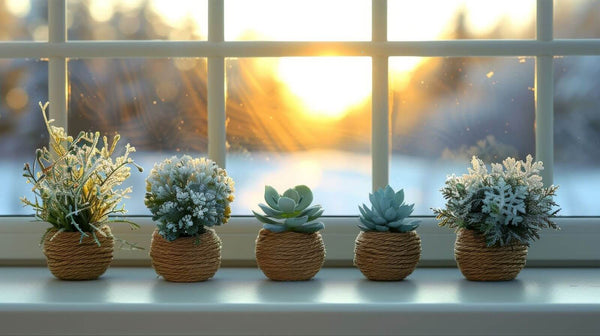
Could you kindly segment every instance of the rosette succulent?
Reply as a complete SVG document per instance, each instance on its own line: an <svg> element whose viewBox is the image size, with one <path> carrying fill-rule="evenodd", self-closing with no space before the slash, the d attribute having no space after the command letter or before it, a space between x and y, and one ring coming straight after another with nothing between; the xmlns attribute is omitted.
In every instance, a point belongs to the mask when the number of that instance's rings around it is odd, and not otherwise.
<svg viewBox="0 0 600 336"><path fill-rule="evenodd" d="M414 204L408 205L404 203L404 192L402 188L399 192L394 192L393 188L388 185L384 188L380 188L368 196L371 202L371 208L364 204L359 207L360 214L359 219L361 223L357 226L363 231L392 232L407 232L416 229L419 225L419 221L406 219L413 212Z"/></svg>
<svg viewBox="0 0 600 336"><path fill-rule="evenodd" d="M169 242L181 237L197 236L205 232L205 227L212 227L226 223L231 215L230 204L233 200L234 183L224 170L211 160L204 158L195 158L185 155L179 158L175 156L155 165L146 181L145 205L149 208L158 227L159 234Z"/></svg>
<svg viewBox="0 0 600 336"><path fill-rule="evenodd" d="M321 216L324 211L320 205L309 206L313 199L313 194L309 187L304 185L300 185L293 188L288 189L281 195L272 186L266 186L264 197L267 204L259 203L259 207L264 211L264 215L253 211L256 218L263 223L263 228L273 232L281 232L288 231L304 233L311 233L316 232L324 228L324 224L316 220Z"/></svg>

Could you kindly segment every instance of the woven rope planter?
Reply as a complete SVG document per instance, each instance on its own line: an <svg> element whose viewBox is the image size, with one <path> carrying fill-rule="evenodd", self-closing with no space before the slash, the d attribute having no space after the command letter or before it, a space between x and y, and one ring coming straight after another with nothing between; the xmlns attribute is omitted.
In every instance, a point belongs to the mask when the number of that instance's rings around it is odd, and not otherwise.
<svg viewBox="0 0 600 336"><path fill-rule="evenodd" d="M421 250L421 239L415 231L411 231L404 233L378 232L361 232L356 237L355 246L354 263L368 280L385 281L396 281L404 279L414 271L420 258Z"/></svg>
<svg viewBox="0 0 600 336"><path fill-rule="evenodd" d="M484 236L472 230L463 230L458 230L455 246L455 258L459 268L464 276L469 280L476 281L505 281L514 279L523 268L525 266L527 253L527 246L523 245L514 245L499 247L487 247Z"/></svg>
<svg viewBox="0 0 600 336"><path fill-rule="evenodd" d="M152 265L158 275L162 276L165 280L175 282L195 282L207 280L214 276L220 266L221 260L221 240L212 229L206 229L206 232L197 237L182 237L170 242L166 240L155 230L152 237L150 253Z"/></svg>
<svg viewBox="0 0 600 336"><path fill-rule="evenodd" d="M320 233L318 232L309 234L305 233L287 232L275 233L265 229L261 229L256 240L256 257L258 266L269 279L279 281L295 281L308 280L314 277L316 273L320 270L323 264L325 256L325 247Z"/></svg>
<svg viewBox="0 0 600 336"><path fill-rule="evenodd" d="M91 235L82 239L80 232L59 232L55 229L49 230L43 241L43 252L46 257L49 270L56 277L63 280L92 280L97 278L103 274L108 268L113 258L114 239L108 226L102 226L101 229L106 234L106 238L97 233L96 235L100 243L99 247Z"/></svg>

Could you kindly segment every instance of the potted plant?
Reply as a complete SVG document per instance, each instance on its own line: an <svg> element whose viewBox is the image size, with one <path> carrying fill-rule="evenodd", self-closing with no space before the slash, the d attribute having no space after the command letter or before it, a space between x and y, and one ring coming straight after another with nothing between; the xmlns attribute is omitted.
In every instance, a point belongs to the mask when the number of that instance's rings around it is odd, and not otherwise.
<svg viewBox="0 0 600 336"><path fill-rule="evenodd" d="M224 224L229 220L231 211L230 204L233 200L234 183L224 170L211 160L204 158L195 158L185 155L181 157L171 157L154 166L146 181L145 204L152 213L152 219L158 223L152 237L150 253L152 264L156 272L166 280L176 282L191 282L204 281L214 276L220 265L221 259L221 241L212 227Z"/></svg>
<svg viewBox="0 0 600 336"><path fill-rule="evenodd" d="M396 192L388 185L384 188L380 188L368 196L371 202L370 210L365 204L359 206L360 214L360 222L359 227L361 231L356 238L355 245L354 263L368 280L391 281L397 281L403 279L414 271L420 258L421 248L420 236L414 231L419 225L418 221L406 219L413 212L414 204L408 205L404 203L404 194L403 190Z"/></svg>
<svg viewBox="0 0 600 336"><path fill-rule="evenodd" d="M258 266L269 279L280 281L292 281L309 280L319 271L323 264L325 256L325 247L319 230L324 229L324 224L317 220L324 211L320 205L309 206L313 199L312 191L306 185L300 185L285 191L281 196L272 186L266 186L264 198L267 204L258 204L265 214L260 214L253 211L256 218L264 224L258 235L255 252Z"/></svg>
<svg viewBox="0 0 600 336"><path fill-rule="evenodd" d="M68 136L63 128L52 126L53 121L46 118L46 105L41 106L46 127L49 134L49 149L45 147L36 150L36 158L32 166L25 164L23 176L33 185L32 190L35 195L33 201L23 197L22 202L34 209L36 218L51 225L42 238L42 248L47 260L48 268L55 277L65 280L87 280L96 279L106 271L112 259L114 243L114 239L108 224L112 222L127 222L134 228L137 224L118 218L109 218L109 215L122 214L126 212L123 206L118 207L123 197L131 192L131 188L116 188L130 176L130 164L141 170L128 155L136 150L127 143L120 156L115 153L120 136L116 134L110 144L105 136L101 138L99 132L80 132L77 137Z"/></svg>
<svg viewBox="0 0 600 336"><path fill-rule="evenodd" d="M467 174L458 177L454 175L448 177L444 186L441 190L446 202L445 209L433 209L440 221L439 225L457 229L457 235L455 246L455 258L462 273L468 280L485 281L513 280L525 265L528 245L535 239L539 238L539 231L543 228L559 229L551 219L559 210L553 210L558 205L552 200L558 186L544 187L539 173L544 169L542 161L534 162L529 154L524 162L509 157L500 164L492 164L490 173L483 161L474 156Z"/></svg>

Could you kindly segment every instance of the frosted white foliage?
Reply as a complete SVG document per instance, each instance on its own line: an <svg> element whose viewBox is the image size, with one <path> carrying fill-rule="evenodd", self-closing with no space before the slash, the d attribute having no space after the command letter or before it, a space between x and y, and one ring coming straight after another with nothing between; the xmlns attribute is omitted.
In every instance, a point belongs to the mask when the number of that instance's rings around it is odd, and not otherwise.
<svg viewBox="0 0 600 336"><path fill-rule="evenodd" d="M172 241L179 237L196 236L204 232L204 227L210 227L226 223L230 215L230 204L233 200L234 183L224 170L211 160L204 158L195 158L185 155L180 158L175 156L155 165L146 181L146 189L145 204L150 210L161 234L166 240Z"/></svg>
<svg viewBox="0 0 600 336"><path fill-rule="evenodd" d="M552 199L558 186L544 187L540 173L543 169L542 161L534 162L532 156L528 155L525 161L518 161L513 158L507 158L501 164L492 163L490 171L483 161L473 156L468 173L461 176L452 175L447 178L445 187L441 190L447 202L445 209L434 209L442 226L447 225L451 227L477 230L486 236L488 245L505 245L513 243L528 244L531 239L538 238L538 230L545 227L558 228L548 217L558 213L552 209L557 206Z"/></svg>
<svg viewBox="0 0 600 336"><path fill-rule="evenodd" d="M516 186L514 189L501 178L498 179L498 184L490 187L489 190L485 191L485 197L483 201L482 212L488 214L493 221L507 225L517 225L523 221L523 216L519 215L526 212L525 200L527 195L527 190L525 186Z"/></svg>
<svg viewBox="0 0 600 336"><path fill-rule="evenodd" d="M134 166L141 172L142 168L136 165L130 155L136 149L128 144L123 148L117 145L121 137L117 134L111 140L97 132L81 132L75 137L69 136L63 128L52 125L53 121L47 118L46 111L48 104L40 105L49 138L49 146L36 150L36 158L32 165L25 164L23 175L32 186L32 190L35 195L33 199L22 198L22 202L35 210L36 218L47 222L60 231L80 232L82 236L92 236L99 245L96 234L105 235L100 226L112 222L127 222L136 227L137 225L120 218L111 217L126 213L124 206L118 206L132 191L130 187L120 188L121 184L130 176L130 166Z"/></svg>

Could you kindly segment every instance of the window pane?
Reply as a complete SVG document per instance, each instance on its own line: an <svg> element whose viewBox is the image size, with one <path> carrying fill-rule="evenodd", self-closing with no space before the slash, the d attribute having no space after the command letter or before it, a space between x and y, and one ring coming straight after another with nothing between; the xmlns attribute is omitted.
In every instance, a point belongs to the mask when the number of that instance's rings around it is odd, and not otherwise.
<svg viewBox="0 0 600 336"><path fill-rule="evenodd" d="M390 62L390 77L392 96L392 157L390 182L396 188L404 188L407 200L415 205L414 215L432 215L431 207L441 207L444 203L439 190L443 185L447 175L454 173L458 175L465 173L472 155L477 155L488 163L501 161L508 156L522 158L535 152L534 131L534 105L533 80L534 60L530 58L421 58L391 57Z"/></svg>
<svg viewBox="0 0 600 336"><path fill-rule="evenodd" d="M282 193L286 188L301 184L308 185L314 192L315 202L324 206L326 215L356 215L359 202L367 201L371 181L370 140L370 103L371 91L370 58L241 58L226 60L227 74L227 132L228 146L227 169L236 182L236 200L233 204L233 214L248 215L263 199L264 185L272 185Z"/></svg>
<svg viewBox="0 0 600 336"><path fill-rule="evenodd" d="M369 0L282 0L225 0L225 40L232 40L301 41L305 40L324 41L371 40L371 4Z"/></svg>
<svg viewBox="0 0 600 336"><path fill-rule="evenodd" d="M0 41L48 41L47 0L0 0Z"/></svg>
<svg viewBox="0 0 600 336"><path fill-rule="evenodd" d="M165 40L206 40L207 32L207 6L208 0L196 0L192 1L178 0L129 0L125 1L109 0L68 0L67 13L68 35L70 40L148 40L152 39Z"/></svg>
<svg viewBox="0 0 600 336"><path fill-rule="evenodd" d="M600 2L596 0L556 0L554 10L555 32L555 38L600 38L600 23L597 18L600 16Z"/></svg>
<svg viewBox="0 0 600 336"><path fill-rule="evenodd" d="M37 102L47 102L47 85L48 71L47 62L19 59L21 60L0 60L0 167L3 190L0 194L0 215L33 213L28 209L23 207L19 198L26 195L30 197L34 194L30 192L31 185L26 184L26 179L21 177L24 163L32 163L35 157L35 149L47 143L48 138L44 130L43 119Z"/></svg>
<svg viewBox="0 0 600 336"><path fill-rule="evenodd" d="M207 156L206 59L177 58L168 60L162 59L111 59L73 60L69 61L70 85L70 102L69 129L71 134L76 134L83 129L109 133L120 132L122 144L130 143L138 151L131 156L146 170L142 173L133 170L127 185L133 186L133 192L126 206L130 214L149 214L143 203L145 188L145 180L154 164L170 156L188 154L194 156Z"/></svg>
<svg viewBox="0 0 600 336"><path fill-rule="evenodd" d="M398 40L438 40L461 39L529 39L535 37L535 20L536 0L514 0L492 1L470 0L453 0L449 1L431 0L410 1L400 0L388 0L388 39L393 41Z"/></svg>
<svg viewBox="0 0 600 336"><path fill-rule="evenodd" d="M570 216L600 216L600 206L597 195L600 188L600 83L598 79L600 75L600 57L596 56L555 58L555 131L554 138L555 160L555 179L554 183L560 186L558 193L561 207L561 215Z"/></svg>

